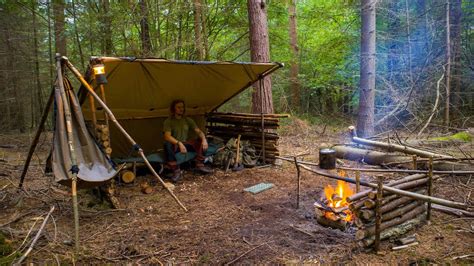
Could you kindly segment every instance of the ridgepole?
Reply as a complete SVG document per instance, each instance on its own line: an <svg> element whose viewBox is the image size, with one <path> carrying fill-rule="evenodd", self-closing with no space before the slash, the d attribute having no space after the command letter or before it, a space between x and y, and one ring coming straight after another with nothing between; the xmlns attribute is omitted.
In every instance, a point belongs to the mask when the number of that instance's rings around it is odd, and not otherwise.
<svg viewBox="0 0 474 266"><path fill-rule="evenodd" d="M62 57L67 66L78 79L84 86L88 91L103 108L109 118L109 120L113 123L132 145L136 151L137 151L144 161L146 165L152 173L158 180L161 184L169 193L178 204L187 212L187 209L174 194L168 186L164 182L158 174L153 168L146 157L142 149L120 124L112 112L108 107L96 93L89 83L86 81L80 73L74 66L66 57Z"/></svg>

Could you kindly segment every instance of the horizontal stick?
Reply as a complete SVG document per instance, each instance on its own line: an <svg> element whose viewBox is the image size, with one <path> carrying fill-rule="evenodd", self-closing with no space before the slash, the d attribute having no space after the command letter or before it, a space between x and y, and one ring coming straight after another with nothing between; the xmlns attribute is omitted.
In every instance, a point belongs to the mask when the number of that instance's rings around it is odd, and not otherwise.
<svg viewBox="0 0 474 266"><path fill-rule="evenodd" d="M254 117L260 118L261 116L261 114L243 113L233 113L215 112L214 112L206 114L209 116L215 116L213 115L219 116L223 116L230 115L235 116ZM289 114L263 114L264 117L286 118L288 118L292 116Z"/></svg>
<svg viewBox="0 0 474 266"><path fill-rule="evenodd" d="M396 194L409 197L427 202L430 202L441 205L458 209L467 209L468 207L466 204L447 200L431 196L422 195L415 193L403 190L390 187L384 185L383 188L386 191ZM316 174L320 175L334 179L343 181L354 184L357 182L353 179L347 178L325 172L312 169L304 165L301 165L301 169L302 168ZM360 181L360 185L372 188L376 188L377 186L376 184L363 181ZM276 156L276 158L284 160L291 161L291 160L284 157Z"/></svg>
<svg viewBox="0 0 474 266"><path fill-rule="evenodd" d="M423 175L418 174L414 175L407 176L401 179L391 181L386 185L391 186L396 185L407 182L425 177L427 175ZM346 201L350 203L351 202L355 201L369 195L371 192L371 190L365 190L347 197Z"/></svg>
<svg viewBox="0 0 474 266"><path fill-rule="evenodd" d="M227 124L240 125L257 126L261 123L261 119L255 119L235 118L214 117L209 117L205 120L209 123L211 122L218 123ZM276 121L266 120L265 118L265 126L279 126L278 122Z"/></svg>
<svg viewBox="0 0 474 266"><path fill-rule="evenodd" d="M454 209L449 207L441 206L433 203L432 208L437 211L449 214L454 215L461 217L474 217L474 212L467 211L463 210Z"/></svg>
<svg viewBox="0 0 474 266"><path fill-rule="evenodd" d="M209 134L213 135L217 135L230 136L235 137L237 133L238 134L241 134L243 140L244 139L249 139L261 137L261 133L257 132L239 132L215 131L210 131ZM265 133L265 139L274 140L280 139L279 138L279 136L277 134L273 133Z"/></svg>
<svg viewBox="0 0 474 266"><path fill-rule="evenodd" d="M410 189L426 185L428 182L428 178L421 178L423 179L414 180L409 182L403 183L393 186L391 187L398 189L404 189L402 190ZM375 199L376 196L374 192L370 192L368 195L369 198L374 199ZM391 193L386 191L385 193L384 191L384 196L386 195L390 195Z"/></svg>
<svg viewBox="0 0 474 266"><path fill-rule="evenodd" d="M423 173L427 174L430 170L420 170L400 169L367 169L361 168L341 167L337 167L337 169L345 170L350 171L371 172L376 173ZM457 174L461 175L468 174L474 174L474 171L445 171L433 170L433 174Z"/></svg>

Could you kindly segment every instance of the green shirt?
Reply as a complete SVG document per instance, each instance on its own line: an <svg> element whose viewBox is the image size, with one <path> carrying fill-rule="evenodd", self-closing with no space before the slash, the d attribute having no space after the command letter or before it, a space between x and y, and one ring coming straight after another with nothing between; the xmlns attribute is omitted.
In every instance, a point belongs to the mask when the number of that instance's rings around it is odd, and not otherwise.
<svg viewBox="0 0 474 266"><path fill-rule="evenodd" d="M184 142L188 140L188 134L189 130L194 130L198 127L197 126L193 119L192 119L188 117L184 117L180 119L177 119L173 117L168 117L164 122L163 127L163 131L166 132L170 132L173 137L179 141Z"/></svg>

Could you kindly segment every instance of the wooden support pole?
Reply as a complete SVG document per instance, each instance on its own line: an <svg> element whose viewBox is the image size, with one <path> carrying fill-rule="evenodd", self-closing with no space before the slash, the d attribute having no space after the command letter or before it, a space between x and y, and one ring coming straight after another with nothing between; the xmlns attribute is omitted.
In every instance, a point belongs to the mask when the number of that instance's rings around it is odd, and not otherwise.
<svg viewBox="0 0 474 266"><path fill-rule="evenodd" d="M140 147L135 141L121 125L115 117L111 110L108 107L95 92L91 86L83 77L77 69L72 64L66 57L62 57L68 67L75 76L94 97L100 106L102 106L104 110L108 115L110 120L125 137L137 151L144 161L146 165L152 173L158 180L161 184L168 192L183 210L187 211L187 208L183 205L170 188L170 187L166 185L162 179L156 172L151 165L145 155L143 151Z"/></svg>
<svg viewBox="0 0 474 266"><path fill-rule="evenodd" d="M428 196L432 196L432 192L433 174L433 157L430 157L429 160L429 168L428 179L428 183L427 192ZM432 206L431 202L428 202L427 207L427 221L430 222L431 216L431 212Z"/></svg>
<svg viewBox="0 0 474 266"><path fill-rule="evenodd" d="M297 162L297 158L295 156L294 158L295 165L297 172L297 195L296 208L299 209L300 195L300 170L299 166Z"/></svg>
<svg viewBox="0 0 474 266"><path fill-rule="evenodd" d="M106 104L107 104L105 93L105 89L103 84L100 84L100 86L101 98L105 105ZM104 118L107 128L109 127L109 118L106 112L104 110ZM110 133L109 134L110 136Z"/></svg>
<svg viewBox="0 0 474 266"><path fill-rule="evenodd" d="M25 177L35 149L39 141L39 139L44 128L45 123L48 117L49 112L53 102L54 96L54 89L52 89L47 103L44 110L43 111L41 119L34 138L31 145L30 146L29 150L23 169L22 173L20 177L19 188L21 189L23 185L24 179Z"/></svg>
<svg viewBox="0 0 474 266"><path fill-rule="evenodd" d="M60 54L56 54L57 73L58 79L58 85L56 88L59 92L62 100L64 112L64 117L66 126L68 145L71 161L71 187L73 206L74 223L75 231L75 244L76 252L79 252L80 245L79 240L79 217L77 195L77 175L78 169L76 155L74 145L74 141L72 125L72 117L68 98L65 91L64 84L62 66L62 59Z"/></svg>
<svg viewBox="0 0 474 266"><path fill-rule="evenodd" d="M413 161L413 170L417 170L417 155L413 155L412 157Z"/></svg>
<svg viewBox="0 0 474 266"><path fill-rule="evenodd" d="M265 119L263 110L264 106L264 84L262 76L259 81L260 83L260 87L261 93L260 98L261 96L261 122L262 140L262 152L263 164L267 163L266 162L266 158L265 141Z"/></svg>
<svg viewBox="0 0 474 266"><path fill-rule="evenodd" d="M90 106L91 113L92 117L92 121L94 130L94 137L96 138L100 137L99 136L97 128L97 119L96 112L95 101L92 95L90 94L88 94Z"/></svg>
<svg viewBox="0 0 474 266"><path fill-rule="evenodd" d="M356 171L355 175L356 181L356 193L359 193L360 191L360 171Z"/></svg>
<svg viewBox="0 0 474 266"><path fill-rule="evenodd" d="M382 176L378 176L377 179L377 191L376 208L375 213L376 211L375 232L375 238L374 249L376 252L379 251L380 247L381 220L382 220L381 206L383 198L383 183L384 177Z"/></svg>

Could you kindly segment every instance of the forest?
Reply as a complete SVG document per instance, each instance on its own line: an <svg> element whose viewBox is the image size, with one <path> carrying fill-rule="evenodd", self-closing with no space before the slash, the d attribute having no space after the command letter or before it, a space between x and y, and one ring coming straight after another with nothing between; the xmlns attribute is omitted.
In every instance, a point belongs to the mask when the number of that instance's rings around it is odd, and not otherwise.
<svg viewBox="0 0 474 266"><path fill-rule="evenodd" d="M132 0L124 1L30 0L18 1L0 0L0 214L0 264L20 263L133 263L140 264L187 263L192 264L315 263L472 263L474 258L472 185L474 144L474 2L458 0ZM164 141L150 148L141 142L148 133L131 120L160 123L159 134L165 117L113 117L116 106L108 113L105 100L110 88L94 101L90 90L90 103L81 99L89 83L97 90L99 83L91 75L94 58L120 58L145 63L162 62L196 65L244 65L273 64L279 67L266 76L262 74L219 103L219 108L202 113L205 133L222 138L218 151L226 151L227 162L214 168L211 175L197 175L194 168L183 168L180 183L165 175L174 169L149 164L150 153L160 149ZM111 182L97 190L81 189L76 193L75 157L63 165L73 185L61 186L44 165L55 167L58 132L58 90L63 84L65 78L66 91L72 90L81 101L85 120L95 144L117 171ZM128 158L116 161L121 124L131 134ZM260 182L273 182L267 191L252 196L245 189ZM334 153L334 167L323 168L325 148ZM335 179L346 181L344 196L327 188L336 185ZM250 168L245 163L250 145L259 154ZM71 65L75 66L87 81L77 80ZM331 205L339 195L344 207ZM124 178L125 170L133 177L129 184ZM122 102L137 100L133 96L123 96ZM133 152L145 161L131 161ZM177 94L181 88L173 88L168 94ZM214 97L212 91L201 98ZM67 131L69 141L75 133ZM412 236L417 241L403 242Z"/></svg>
<svg viewBox="0 0 474 266"><path fill-rule="evenodd" d="M119 4L102 1L83 2L79 1L2 1L1 76L1 93L5 96L0 103L2 113L1 132L19 131L24 132L34 129L54 79L54 53L59 52L67 57L84 72L90 56L121 56L152 57L179 60L235 61L251 61L247 8L246 1L125 1ZM374 89L374 126L381 130L395 126L402 126L409 130L419 130L433 113L432 123L463 128L472 121L473 99L472 77L473 63L472 2L452 1L447 9L447 1L384 1L377 1L375 33L376 37L376 75ZM296 114L311 119L336 114L342 117L356 117L359 109L361 26L360 5L358 1L315 1L271 1L267 3L270 61L283 62L286 67L272 76L272 98L275 112ZM251 111L250 93L244 93L230 103L227 110Z"/></svg>

